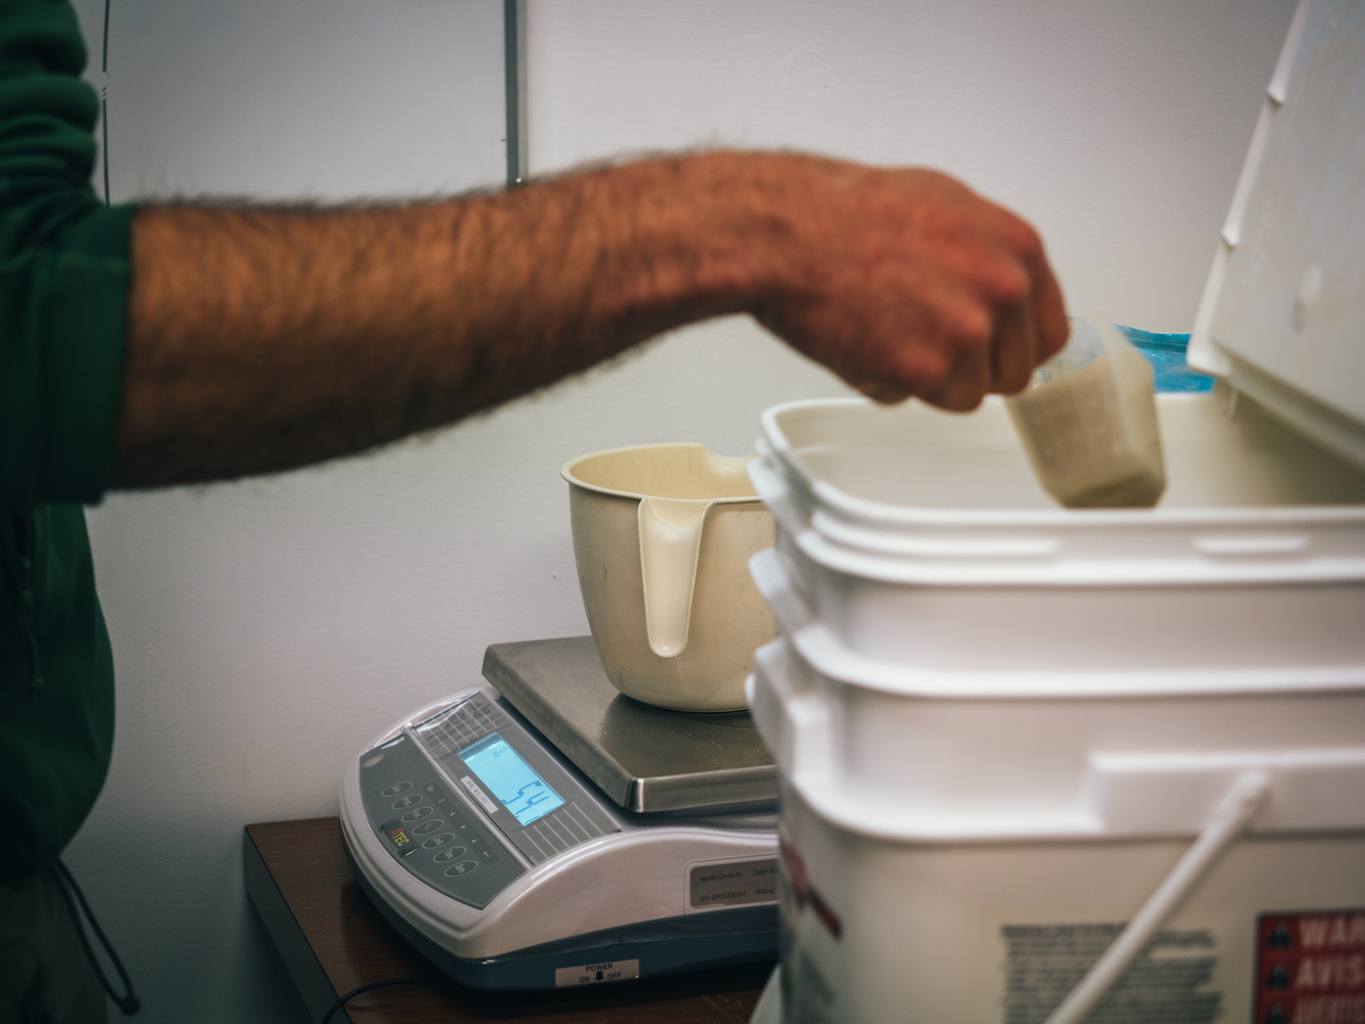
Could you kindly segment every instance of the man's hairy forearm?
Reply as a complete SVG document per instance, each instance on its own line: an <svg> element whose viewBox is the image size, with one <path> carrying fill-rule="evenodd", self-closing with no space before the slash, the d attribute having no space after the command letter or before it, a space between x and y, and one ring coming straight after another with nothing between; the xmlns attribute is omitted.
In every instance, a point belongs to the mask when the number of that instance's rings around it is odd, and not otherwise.
<svg viewBox="0 0 1365 1024"><path fill-rule="evenodd" d="M129 487L227 478L291 467L369 447L460 418L559 379L671 327L710 316L746 310L790 345L882 403L917 396L949 410L971 409L987 391L1015 392L1068 335L1064 304L1037 234L1026 223L950 178L927 170L879 168L794 154L714 153L646 161L568 175L499 195L389 207L313 209L148 205L134 219L132 297L115 485Z"/></svg>
<svg viewBox="0 0 1365 1024"><path fill-rule="evenodd" d="M662 159L573 174L509 193L398 206L287 209L173 204L143 207L133 225L133 287L115 484L131 487L220 479L282 469L366 448L448 422L557 380L683 322L757 307L776 284L789 201L778 178L766 179L757 156L717 154L702 157Z"/></svg>

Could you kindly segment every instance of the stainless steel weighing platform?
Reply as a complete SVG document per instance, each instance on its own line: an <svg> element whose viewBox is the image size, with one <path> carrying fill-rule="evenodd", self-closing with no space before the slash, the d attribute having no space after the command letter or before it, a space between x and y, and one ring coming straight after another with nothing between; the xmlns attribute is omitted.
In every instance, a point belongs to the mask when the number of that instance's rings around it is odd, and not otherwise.
<svg viewBox="0 0 1365 1024"><path fill-rule="evenodd" d="M486 649L483 667L484 678L616 805L632 813L681 812L726 812L776 803L776 766L747 712L691 713L655 708L622 695L608 680L590 636L495 644Z"/></svg>

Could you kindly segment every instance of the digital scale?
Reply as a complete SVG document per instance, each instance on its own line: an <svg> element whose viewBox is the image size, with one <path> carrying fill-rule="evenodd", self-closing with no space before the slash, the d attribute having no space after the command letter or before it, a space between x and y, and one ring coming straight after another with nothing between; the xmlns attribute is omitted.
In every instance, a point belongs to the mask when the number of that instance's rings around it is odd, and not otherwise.
<svg viewBox="0 0 1365 1024"><path fill-rule="evenodd" d="M462 984L484 989L546 989L644 977L776 957L778 879L774 764L746 713L706 714L660 710L621 696L606 677L590 637L491 645L484 656L485 685L464 690L418 710L381 734L345 771L341 797L341 830L358 879L383 914L422 953Z"/></svg>

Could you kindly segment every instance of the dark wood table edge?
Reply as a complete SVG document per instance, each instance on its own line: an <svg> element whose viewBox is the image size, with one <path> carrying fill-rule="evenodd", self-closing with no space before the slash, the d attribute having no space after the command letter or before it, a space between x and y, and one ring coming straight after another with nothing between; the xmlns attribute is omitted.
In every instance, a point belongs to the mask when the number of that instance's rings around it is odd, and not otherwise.
<svg viewBox="0 0 1365 1024"><path fill-rule="evenodd" d="M459 1005L435 1007L440 1019L493 1021L546 1020L563 1016L565 1021L629 1020L637 1024L647 1021L689 1021L693 1024L751 1024L751 1014L771 971L771 963L736 964L709 970L703 974L673 974L617 985L538 992L487 993L448 982L452 990L441 994L446 979L389 929L388 922L376 912L366 916L365 928L378 927L397 960L379 973L381 977L432 975L429 983L396 998L402 1000L455 1000ZM339 996L338 983L346 991L370 979L364 971L359 977L339 976L313 941L319 937L308 917L315 898L288 890L288 877L281 879L274 864L282 829L294 833L290 840L306 846L326 830L329 846L341 843L337 818L322 818L246 824L243 831L243 875L248 897L293 983L311 1022L316 1024ZM358 1018L340 1007L328 1024L355 1024L356 1019L404 1020L411 1010L394 1007L395 996L381 1000L391 1008L371 1017L379 1008L368 1004ZM690 1005L679 1009L657 1005L662 1000L675 1005L680 997ZM324 873L334 873L336 865L329 865ZM345 874L354 877L348 863ZM476 1015L465 1018L465 1009Z"/></svg>
<svg viewBox="0 0 1365 1024"><path fill-rule="evenodd" d="M243 828L243 855L245 883L250 900L272 940L310 1014L310 1021L318 1022L339 996L278 885L252 835L252 824ZM354 1024L344 1007L338 1010L329 1024Z"/></svg>

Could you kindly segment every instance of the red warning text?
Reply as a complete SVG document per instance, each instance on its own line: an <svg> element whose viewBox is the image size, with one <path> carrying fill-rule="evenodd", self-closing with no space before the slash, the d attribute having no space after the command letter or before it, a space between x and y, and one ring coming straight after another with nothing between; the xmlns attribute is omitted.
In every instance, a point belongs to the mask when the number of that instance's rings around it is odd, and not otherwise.
<svg viewBox="0 0 1365 1024"><path fill-rule="evenodd" d="M1365 1024L1365 909L1333 912L1262 914L1257 921L1257 959L1255 1024Z"/></svg>

